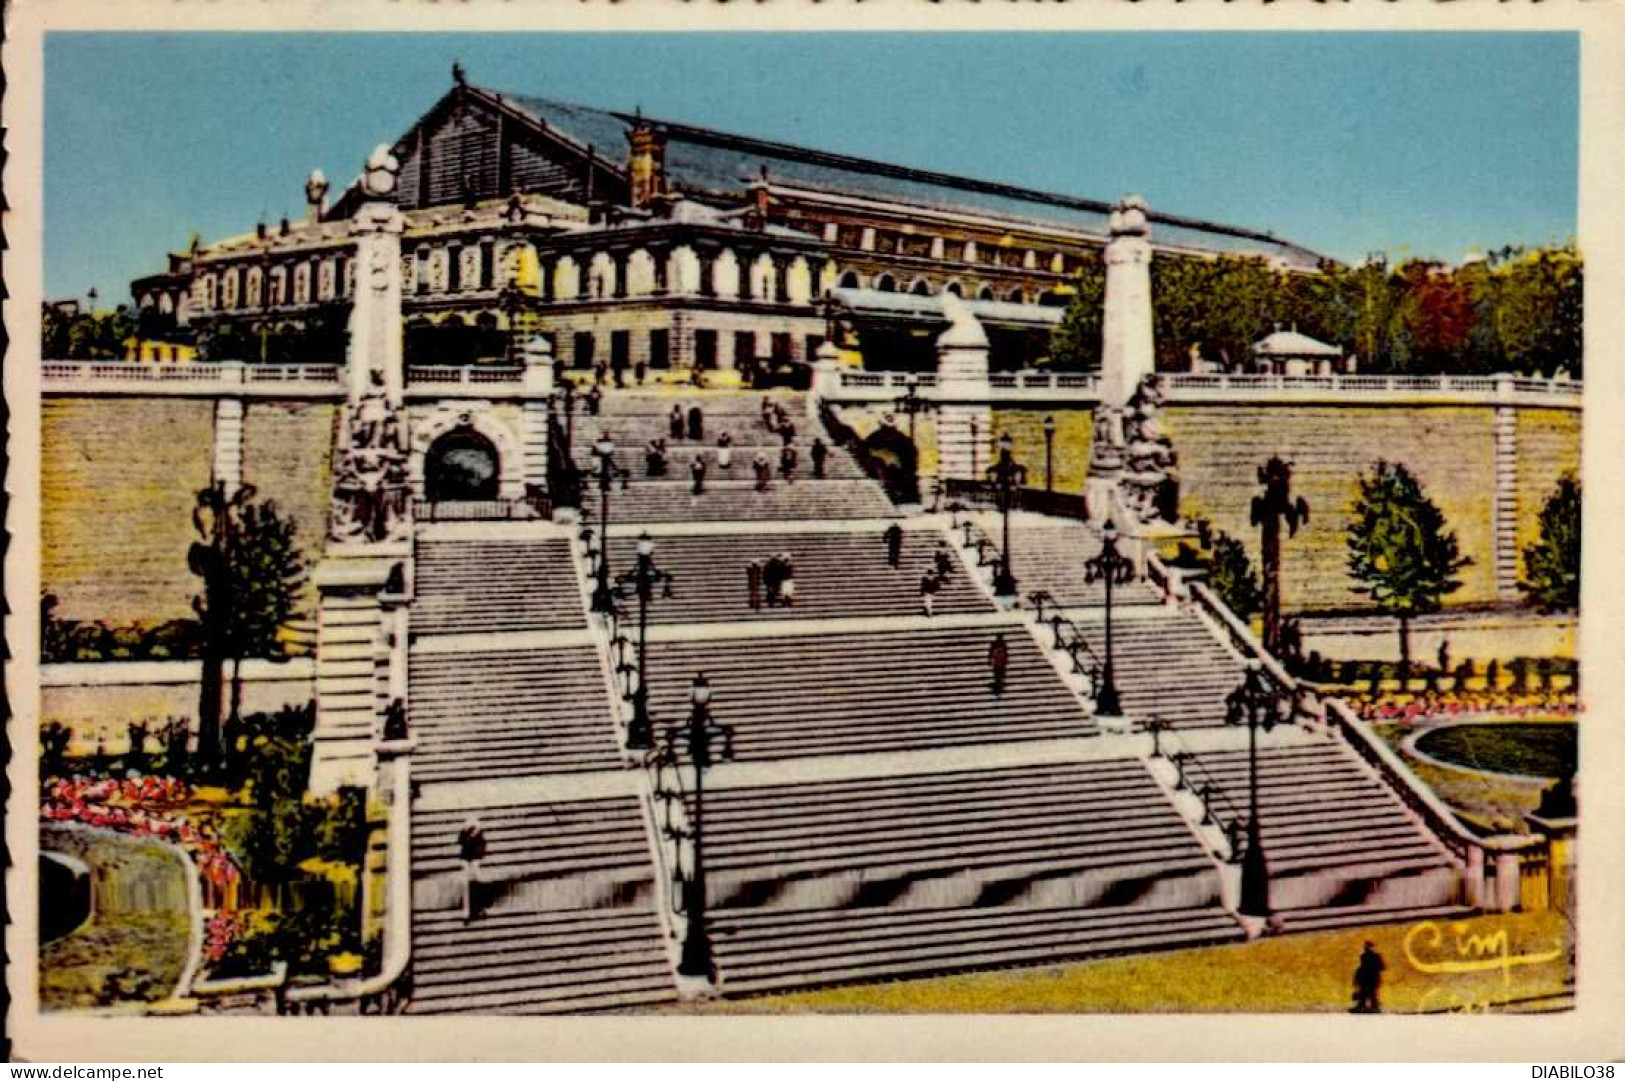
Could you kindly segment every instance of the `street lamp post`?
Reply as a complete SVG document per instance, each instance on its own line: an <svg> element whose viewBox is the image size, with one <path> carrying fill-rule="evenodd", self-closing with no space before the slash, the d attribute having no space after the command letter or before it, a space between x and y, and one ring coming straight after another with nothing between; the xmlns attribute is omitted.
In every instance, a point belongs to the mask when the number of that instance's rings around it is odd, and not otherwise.
<svg viewBox="0 0 1625 1081"><path fill-rule="evenodd" d="M1053 492L1053 447L1056 423L1053 415L1047 415L1043 422L1043 430L1045 441L1045 487L1047 492Z"/></svg>
<svg viewBox="0 0 1625 1081"><path fill-rule="evenodd" d="M1109 520L1102 527L1102 545L1100 553L1092 559L1085 561L1086 582L1102 581L1105 587L1105 657L1099 693L1096 697L1095 714L1099 716L1116 718L1122 716L1119 694L1115 682L1113 627L1113 588L1115 584L1125 584L1133 578L1133 562L1118 552L1116 545L1118 534L1114 523Z"/></svg>
<svg viewBox="0 0 1625 1081"><path fill-rule="evenodd" d="M998 505L1003 517L1003 538L1002 553L997 571L994 577L994 592L1001 597L1014 597L1017 592L1017 582L1012 569L1010 515L1026 477L1025 467L1014 461L1011 451L1012 441L1007 432L998 438L999 459L987 472L998 496Z"/></svg>
<svg viewBox="0 0 1625 1081"><path fill-rule="evenodd" d="M1249 808L1246 826L1246 848L1242 863L1241 895L1238 910L1242 915L1265 919L1271 916L1269 874L1261 830L1257 733L1261 726L1267 733L1278 723L1290 721L1292 705L1290 693L1276 687L1265 674L1260 660L1250 659L1242 683L1226 698L1226 723L1230 725L1246 724L1248 728L1249 790Z"/></svg>
<svg viewBox="0 0 1625 1081"><path fill-rule="evenodd" d="M668 823L663 832L676 842L689 841L691 856L690 873L682 881L682 908L687 924L678 967L679 975L715 981L715 968L707 919L707 890L705 872L704 809L704 775L717 759L732 760L734 728L714 723L709 708L711 690L703 672L692 681L690 718L685 726L666 729L663 746L655 757L656 764L676 771L684 751L692 764L694 785L687 829Z"/></svg>
<svg viewBox="0 0 1625 1081"><path fill-rule="evenodd" d="M598 481L601 499L598 532L598 552L597 582L591 600L591 608L594 613L609 614L614 608L614 596L610 584L608 557L609 535L609 494L614 480L618 475L622 484L622 491L626 490L630 475L629 471L615 466L613 458L615 446L607 434L602 436L594 443L592 452L598 464Z"/></svg>
<svg viewBox="0 0 1625 1081"><path fill-rule="evenodd" d="M637 684L629 697L633 706L633 716L627 731L626 747L631 750L647 750L654 748L653 727L648 705L647 646L648 608L653 599L654 585L664 584L664 597L670 597L673 578L670 574L655 567L653 560L654 543L646 532L638 539L636 564L633 569L618 576L616 582L616 595L634 594L638 601Z"/></svg>
<svg viewBox="0 0 1625 1081"><path fill-rule="evenodd" d="M911 443L916 443L916 418L919 413L938 409L938 404L923 398L918 394L919 380L917 374L909 373L905 381L906 393L895 399L894 405L897 410L906 414L909 419L909 438Z"/></svg>

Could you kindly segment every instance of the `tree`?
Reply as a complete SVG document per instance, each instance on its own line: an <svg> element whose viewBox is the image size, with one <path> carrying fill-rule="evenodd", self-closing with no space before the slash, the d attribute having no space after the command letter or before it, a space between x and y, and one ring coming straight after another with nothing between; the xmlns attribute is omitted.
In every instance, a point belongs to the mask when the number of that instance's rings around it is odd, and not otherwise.
<svg viewBox="0 0 1625 1081"><path fill-rule="evenodd" d="M274 501L244 503L228 566L231 612L230 655L233 662L230 713L233 723L239 718L241 702L241 661L248 657L280 657L286 652L279 633L291 617L308 569L296 541L297 529L293 520L282 517Z"/></svg>
<svg viewBox="0 0 1625 1081"><path fill-rule="evenodd" d="M1236 615L1245 620L1258 611L1263 601L1263 594L1242 542L1221 532L1214 541L1212 560L1209 575L1213 590Z"/></svg>
<svg viewBox="0 0 1625 1081"><path fill-rule="evenodd" d="M1460 554L1456 536L1447 529L1443 513L1425 494L1416 478L1401 464L1379 461L1370 476L1359 476L1359 493L1347 539L1350 575L1358 582L1354 591L1370 596L1380 609L1398 618L1402 670L1409 672L1410 660L1409 623L1415 616L1440 610L1442 599L1462 585L1455 573L1472 562Z"/></svg>
<svg viewBox="0 0 1625 1081"><path fill-rule="evenodd" d="M1075 293L1053 334L1050 347L1051 366L1059 370L1082 371L1098 369L1101 363L1102 329L1104 309L1105 276L1103 262L1097 253L1088 253L1083 259L1073 283Z"/></svg>
<svg viewBox="0 0 1625 1081"><path fill-rule="evenodd" d="M1579 606L1580 580L1582 496L1580 482L1572 475L1564 475L1545 503L1539 515L1540 535L1536 542L1524 548L1525 580L1518 583L1529 601L1545 612L1574 610Z"/></svg>
<svg viewBox="0 0 1625 1081"><path fill-rule="evenodd" d="M198 492L192 521L200 539L192 545L188 555L191 571L203 579L203 592L192 601L201 623L203 665L199 710L199 757L206 766L218 764L221 753L221 697L226 659L234 661L230 715L234 725L238 718L241 698L240 663L244 656L281 653L276 631L288 620L306 569L295 545L295 524L280 517L274 503L254 504L255 491L250 485L230 489L220 481Z"/></svg>

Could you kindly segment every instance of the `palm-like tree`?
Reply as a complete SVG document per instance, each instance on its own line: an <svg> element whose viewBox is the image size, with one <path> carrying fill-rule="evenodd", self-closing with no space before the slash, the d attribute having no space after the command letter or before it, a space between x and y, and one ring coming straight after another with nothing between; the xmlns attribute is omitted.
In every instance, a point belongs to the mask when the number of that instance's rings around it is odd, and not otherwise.
<svg viewBox="0 0 1625 1081"><path fill-rule="evenodd" d="M1281 605L1280 575L1281 565L1281 525L1285 522L1289 536L1294 536L1298 528L1309 520L1309 504L1300 496L1294 499L1291 492L1291 466L1278 457L1272 457L1258 472L1258 480L1263 486L1262 492L1254 497L1251 504L1251 524L1261 527L1262 572L1264 581L1263 644L1271 654L1277 653L1280 645Z"/></svg>

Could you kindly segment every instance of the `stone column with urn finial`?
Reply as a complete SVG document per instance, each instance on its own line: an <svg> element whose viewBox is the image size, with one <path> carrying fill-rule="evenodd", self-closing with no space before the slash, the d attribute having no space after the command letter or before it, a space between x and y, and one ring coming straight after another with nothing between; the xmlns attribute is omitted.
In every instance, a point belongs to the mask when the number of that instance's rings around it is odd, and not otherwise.
<svg viewBox="0 0 1625 1081"><path fill-rule="evenodd" d="M325 553L313 576L319 595L316 659L317 708L310 788L320 794L345 785L374 786L380 750L410 742L405 720L407 623L412 579L412 518L402 341L400 243L404 222L395 200L399 163L384 145L368 157L362 181L363 200L350 222L358 269L349 326L348 393L334 454L333 485Z"/></svg>

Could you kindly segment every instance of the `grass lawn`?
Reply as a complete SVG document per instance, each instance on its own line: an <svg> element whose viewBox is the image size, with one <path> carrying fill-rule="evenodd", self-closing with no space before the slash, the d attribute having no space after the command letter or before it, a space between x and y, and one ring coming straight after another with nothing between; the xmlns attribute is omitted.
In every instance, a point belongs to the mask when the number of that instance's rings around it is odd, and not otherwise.
<svg viewBox="0 0 1625 1081"><path fill-rule="evenodd" d="M79 929L39 948L39 999L43 1010L103 1007L123 1002L151 1002L167 997L185 968L190 934L185 868L177 856L163 847L99 831L47 828L41 832L41 846L73 855L93 867L96 908L90 920Z"/></svg>
<svg viewBox="0 0 1625 1081"><path fill-rule="evenodd" d="M1116 958L1059 966L839 988L683 1007L718 1013L854 1013L1341 1012L1351 1007L1352 975L1364 942L1371 939L1388 964L1381 996L1385 1011L1402 1012L1491 1007L1498 1002L1562 992L1569 975L1570 926L1560 914L1548 913L1488 915L1436 924L1440 937L1406 924L1292 935L1249 943ZM1468 935L1478 935L1491 951L1481 971L1459 972L1427 971L1422 967L1479 956L1469 945ZM1556 958L1502 967L1493 958L1552 955Z"/></svg>
<svg viewBox="0 0 1625 1081"><path fill-rule="evenodd" d="M1569 771L1577 759L1577 725L1573 723L1505 723L1497 724L1451 726L1426 733L1417 742L1417 750L1442 760L1485 771L1557 778Z"/></svg>

